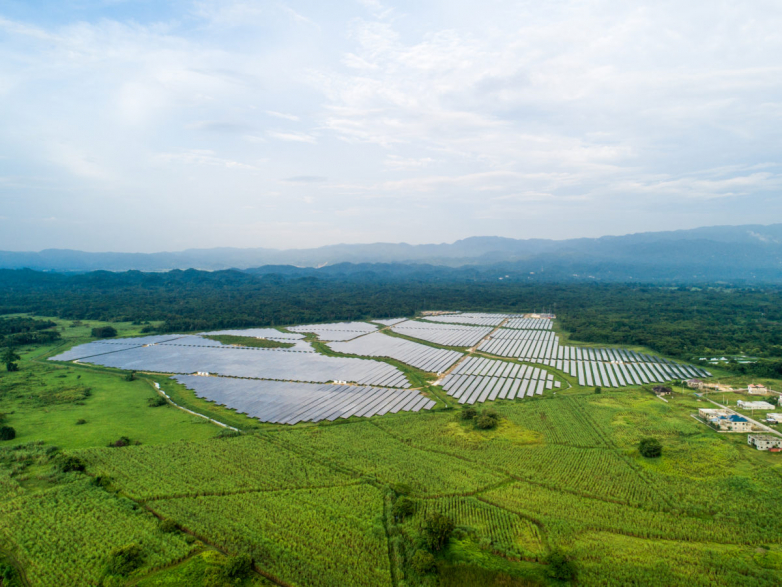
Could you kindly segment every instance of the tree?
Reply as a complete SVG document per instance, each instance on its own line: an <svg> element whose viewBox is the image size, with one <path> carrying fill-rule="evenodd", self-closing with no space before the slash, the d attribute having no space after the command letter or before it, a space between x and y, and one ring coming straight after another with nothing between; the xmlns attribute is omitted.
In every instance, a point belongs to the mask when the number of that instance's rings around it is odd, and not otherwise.
<svg viewBox="0 0 782 587"><path fill-rule="evenodd" d="M434 512L426 518L423 527L423 536L426 543L430 550L434 551L438 551L446 546L454 529L454 522L448 517L438 512Z"/></svg>
<svg viewBox="0 0 782 587"><path fill-rule="evenodd" d="M101 327L93 328L91 332L93 337L98 338L109 338L117 336L117 331L114 327L110 326Z"/></svg>
<svg viewBox="0 0 782 587"><path fill-rule="evenodd" d="M13 440L16 435L15 429L10 426L2 426L0 429L0 440Z"/></svg>
<svg viewBox="0 0 782 587"><path fill-rule="evenodd" d="M551 551L546 558L546 562L548 565L548 570L547 572L550 577L560 580L567 581L572 580L575 576L575 569L573 565L565 556L561 551L556 549Z"/></svg>
<svg viewBox="0 0 782 587"><path fill-rule="evenodd" d="M14 350L13 348L9 346L4 351L1 358L0 357L0 362L4 363L8 372L18 371L18 366L15 362L20 360L21 358Z"/></svg>
<svg viewBox="0 0 782 587"><path fill-rule="evenodd" d="M647 458L656 458L661 456L662 452L662 444L655 438L643 438L639 444L639 451L641 455Z"/></svg>

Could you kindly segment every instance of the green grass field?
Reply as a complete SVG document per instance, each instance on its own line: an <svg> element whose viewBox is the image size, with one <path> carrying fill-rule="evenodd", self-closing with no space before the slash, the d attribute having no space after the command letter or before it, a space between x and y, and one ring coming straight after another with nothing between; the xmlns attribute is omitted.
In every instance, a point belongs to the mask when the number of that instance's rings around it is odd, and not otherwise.
<svg viewBox="0 0 782 587"><path fill-rule="evenodd" d="M240 585L446 587L566 585L550 576L549 553L560 550L575 568L577 585L777 586L782 583L782 503L782 455L757 451L746 445L746 435L718 434L690 416L709 403L678 387L666 404L642 386L596 393L557 373L571 388L522 401L495 401L501 420L494 430L477 430L437 395L428 375L408 367L408 376L440 402L434 411L288 427L266 425L204 400L162 375L138 374L132 382L123 371L45 361L46 357L89 340L91 328L102 324L57 321L64 340L54 345L22 348L19 372L0 372L0 412L18 436L0 443L0 559L13 561L23 572L22 583L33 586L89 585L194 586ZM450 543L435 555L431 568L420 567L426 523L436 511L450 518L455 526ZM157 380L175 402L245 431L239 438L218 438L223 429L169 405L152 408L147 401L157 395L151 383ZM106 574L113 549L135 543L142 554L139 564L124 575ZM241 577L227 579L229 563L244 552L252 557L254 568ZM663 456L649 460L638 453L638 442L649 435L662 441ZM142 325L114 324L121 336L140 336ZM746 385L747 378L720 377L720 381ZM124 435L132 446L107 447ZM407 500L409 513L394 513ZM732 405L746 394L729 394Z"/></svg>

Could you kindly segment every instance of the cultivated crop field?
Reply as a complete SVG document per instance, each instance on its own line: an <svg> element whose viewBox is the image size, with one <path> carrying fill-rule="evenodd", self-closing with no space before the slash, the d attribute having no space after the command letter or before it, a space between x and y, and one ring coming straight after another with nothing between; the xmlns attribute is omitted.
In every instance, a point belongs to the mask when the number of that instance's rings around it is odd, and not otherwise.
<svg viewBox="0 0 782 587"><path fill-rule="evenodd" d="M782 459L746 445L746 435L718 434L690 416L708 403L674 380L665 402L652 394L651 383L594 390L551 360L529 361L492 354L476 342L498 328L552 334L552 325L524 315L475 313L418 319L308 325L293 329L255 329L259 340L291 342L296 348L267 343L242 348L242 330L215 331L223 340L204 339L210 352L263 357L253 369L279 369L268 356L304 357L303 363L281 358L281 364L300 379L259 379L117 368L121 354L160 347L165 358L177 350L192 361L199 344L173 345L169 336L139 347L142 326L117 322L118 338L98 343L89 333L102 323L77 324L55 319L62 341L20 348L19 371L0 374L0 425L14 427L16 438L0 441L0 565L9 572L2 587L75 585L369 587L452 587L494 585L673 585L776 586L782 583ZM275 395L261 398L269 405L285 399L285 390L328 386L335 375L346 376L318 401L326 402L343 387L380 394L363 398L379 407L385 398L408 397L429 406L420 410L366 409L330 419L304 420L294 426L239 414L227 401L211 402L180 381L225 379L250 402L273 387ZM489 394L481 401L461 404L442 383L460 366L487 380L511 382L530 374L551 385L523 398ZM661 457L642 457L638 443L649 436L661 441ZM396 385L364 384L349 377L352 363L361 377L386 377ZM81 349L120 349L72 361L47 359L82 355ZM573 574L569 579L555 577L554 568L564 558ZM448 540L435 540L441 520L447 520ZM449 370L438 375L415 365ZM156 383L175 404L160 396Z"/></svg>

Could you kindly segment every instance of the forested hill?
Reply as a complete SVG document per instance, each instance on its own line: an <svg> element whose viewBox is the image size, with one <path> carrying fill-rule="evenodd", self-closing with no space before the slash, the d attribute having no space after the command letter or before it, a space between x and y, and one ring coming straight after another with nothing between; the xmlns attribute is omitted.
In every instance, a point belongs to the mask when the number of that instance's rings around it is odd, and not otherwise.
<svg viewBox="0 0 782 587"><path fill-rule="evenodd" d="M120 273L98 272L68 275L21 270L0 270L0 315L27 312L70 319L96 319L120 321L163 321L158 330L168 332L406 316L428 309L475 311L523 312L548 310L556 313L564 329L577 341L644 345L666 354L688 359L706 354L732 354L741 352L762 357L782 357L782 287L675 286L667 287L628 284L540 282L517 278L500 279L473 271L439 270L414 272L393 266L364 270L351 266L350 271L309 274L285 270L256 274L238 271L203 272L194 270L163 273Z"/></svg>
<svg viewBox="0 0 782 587"><path fill-rule="evenodd" d="M158 271L193 268L206 270L247 269L268 265L292 265L300 267L332 266L347 263L421 264L454 267L472 266L483 270L543 274L556 279L591 279L614 281L741 280L759 282L782 281L782 224L766 226L752 225L728 227L711 227L688 230L560 240L472 237L451 243L412 245L401 243L386 243L333 245L310 249L287 250L220 248L146 254L49 250L38 252L0 252L0 268L27 268L58 271L127 270Z"/></svg>

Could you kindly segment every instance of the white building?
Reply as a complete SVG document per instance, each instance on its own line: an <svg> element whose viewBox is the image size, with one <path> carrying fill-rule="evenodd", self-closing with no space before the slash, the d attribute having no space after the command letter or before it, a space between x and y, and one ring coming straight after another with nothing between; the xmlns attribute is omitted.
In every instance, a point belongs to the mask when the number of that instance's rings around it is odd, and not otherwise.
<svg viewBox="0 0 782 587"><path fill-rule="evenodd" d="M736 405L740 408L751 410L773 410L774 406L768 402L762 401L750 401L738 400Z"/></svg>
<svg viewBox="0 0 782 587"><path fill-rule="evenodd" d="M748 393L752 395L768 395L769 391L767 387L759 384L748 384Z"/></svg>
<svg viewBox="0 0 782 587"><path fill-rule="evenodd" d="M775 424L782 423L782 413L769 413L767 414L766 415L766 421L769 423Z"/></svg>
<svg viewBox="0 0 782 587"><path fill-rule="evenodd" d="M700 408L698 411L700 417L707 420L711 418L723 416L727 416L730 412L724 409Z"/></svg>
<svg viewBox="0 0 782 587"><path fill-rule="evenodd" d="M782 451L782 437L760 434L756 435L748 435L748 443L750 446L754 446L759 450L770 450L774 452Z"/></svg>

